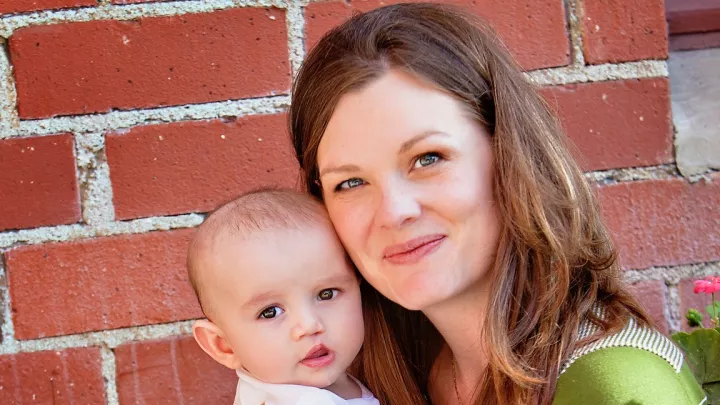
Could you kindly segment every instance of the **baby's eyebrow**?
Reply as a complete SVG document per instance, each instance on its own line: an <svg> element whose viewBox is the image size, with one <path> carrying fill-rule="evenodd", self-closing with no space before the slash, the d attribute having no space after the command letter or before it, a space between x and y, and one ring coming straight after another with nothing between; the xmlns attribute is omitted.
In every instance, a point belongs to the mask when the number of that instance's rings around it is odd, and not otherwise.
<svg viewBox="0 0 720 405"><path fill-rule="evenodd" d="M318 284L322 286L326 286L326 287L339 284L344 284L349 283L355 280L354 275L348 274L343 274L339 275L335 275L320 280Z"/></svg>
<svg viewBox="0 0 720 405"><path fill-rule="evenodd" d="M275 291L267 291L253 296L247 301L242 305L242 308L250 308L255 307L259 305L280 297L279 293Z"/></svg>

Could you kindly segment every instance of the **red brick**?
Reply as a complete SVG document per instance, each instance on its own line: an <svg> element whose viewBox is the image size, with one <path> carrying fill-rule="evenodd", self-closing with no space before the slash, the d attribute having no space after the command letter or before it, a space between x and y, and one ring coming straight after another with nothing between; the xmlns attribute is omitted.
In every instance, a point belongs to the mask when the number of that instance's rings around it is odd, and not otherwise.
<svg viewBox="0 0 720 405"><path fill-rule="evenodd" d="M712 32L681 35L672 35L669 39L669 45L670 51L675 51L714 48L720 48L720 31Z"/></svg>
<svg viewBox="0 0 720 405"><path fill-rule="evenodd" d="M570 62L569 41L566 26L563 2L554 0L483 0L479 1L461 0L453 0L445 2L459 5L489 21L497 30L505 42L525 69L533 69L566 65ZM402 0L357 0L352 2L338 1L314 2L309 4L305 10L307 43L309 47L314 45L324 33L350 16L356 11L367 11L384 5L403 2Z"/></svg>
<svg viewBox="0 0 720 405"><path fill-rule="evenodd" d="M118 347L115 351L117 368L117 385L120 405L140 404L173 405L180 403L187 405L229 404L233 401L237 380L235 373L215 362L201 350L192 337L177 337L170 340L132 343Z"/></svg>
<svg viewBox="0 0 720 405"><path fill-rule="evenodd" d="M158 0L112 0L111 1L112 4L130 4L143 3L154 2L158 2ZM159 0L160 1L172 1L170 0Z"/></svg>
<svg viewBox="0 0 720 405"><path fill-rule="evenodd" d="M7 268L16 338L28 339L190 319L202 316L187 280L185 265L186 250L192 230L175 231L111 237L73 242L19 247L6 253Z"/></svg>
<svg viewBox="0 0 720 405"><path fill-rule="evenodd" d="M105 404L104 386L101 371L101 360L99 348L78 348L59 351L49 351L29 353L22 353L0 356L0 403L17 405L32 404L74 405L90 405Z"/></svg>
<svg viewBox="0 0 720 405"><path fill-rule="evenodd" d="M633 284L628 287L630 291L641 304L654 321L657 328L662 332L666 334L669 332L669 328L665 313L666 302L665 293L666 287L663 281L646 281Z"/></svg>
<svg viewBox="0 0 720 405"><path fill-rule="evenodd" d="M78 114L213 101L285 93L289 90L290 76L285 18L284 13L278 9L239 8L216 12L140 19L131 21L92 21L29 27L18 30L9 40L10 54L14 67L18 97L18 110L21 118L39 118L57 115Z"/></svg>
<svg viewBox="0 0 720 405"><path fill-rule="evenodd" d="M586 61L591 64L610 63L651 59L665 59L667 55L667 37L664 4L664 0L638 0L634 1L620 0L589 0L583 2L584 16L582 23L584 54Z"/></svg>
<svg viewBox="0 0 720 405"><path fill-rule="evenodd" d="M62 135L15 139L0 140L0 216L0 230L72 223L77 222L81 217L74 153L73 137L67 133Z"/></svg>
<svg viewBox="0 0 720 405"><path fill-rule="evenodd" d="M720 259L720 190L720 176L713 176L713 182L701 181L692 185L682 179L651 180L631 182L599 187L599 199L604 217L609 227L620 252L620 258L625 268L640 269L658 265L674 265L717 260Z"/></svg>
<svg viewBox="0 0 720 405"><path fill-rule="evenodd" d="M549 87L541 90L548 102L559 114L563 125L570 139L579 152L578 158L585 170L598 170L624 167L647 166L670 162L673 160L672 130L668 81L664 78L653 79L612 81Z"/></svg>
<svg viewBox="0 0 720 405"><path fill-rule="evenodd" d="M711 303L711 296L704 293L695 294L693 291L694 287L693 280L705 278L699 276L698 278L683 280L679 283L678 288L680 303L680 314L683 330L688 331L693 329L689 327L685 317L688 310L692 308L698 310L703 316L703 324L706 328L712 326L706 308ZM715 294L716 300L720 300L720 294Z"/></svg>
<svg viewBox="0 0 720 405"><path fill-rule="evenodd" d="M720 30L720 3L716 0L667 0L666 7L669 34L697 33Z"/></svg>
<svg viewBox="0 0 720 405"><path fill-rule="evenodd" d="M97 0L14 0L5 0L0 3L0 14L25 12L30 11L76 7L87 6L97 6Z"/></svg>
<svg viewBox="0 0 720 405"><path fill-rule="evenodd" d="M262 185L275 184L292 187L298 181L298 167L285 128L285 114L248 116L232 121L189 122L137 127L126 133L107 135L106 148L113 188L116 218L123 219L145 216L176 214L187 212L205 212L241 193Z"/></svg>

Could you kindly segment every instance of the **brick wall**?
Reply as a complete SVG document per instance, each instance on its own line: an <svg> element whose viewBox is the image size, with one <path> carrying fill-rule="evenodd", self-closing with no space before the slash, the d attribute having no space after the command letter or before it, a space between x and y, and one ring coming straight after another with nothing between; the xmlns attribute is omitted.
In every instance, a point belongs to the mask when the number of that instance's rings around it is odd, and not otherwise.
<svg viewBox="0 0 720 405"><path fill-rule="evenodd" d="M200 316L185 276L184 255L190 232L217 203L264 182L295 185L297 170L283 125L291 80L308 48L330 27L357 10L366 10L391 1L364 0L327 2L230 0L158 2L135 0L7 0L0 4L0 230L0 404L184 404L231 403L234 386L233 373L214 364L188 337L190 320ZM558 112L599 195L605 215L620 248L627 279L665 332L682 328L681 311L694 304L689 279L720 272L720 175L712 171L683 178L677 169L669 97L666 26L663 0L508 0L456 1L493 22L524 68Z"/></svg>

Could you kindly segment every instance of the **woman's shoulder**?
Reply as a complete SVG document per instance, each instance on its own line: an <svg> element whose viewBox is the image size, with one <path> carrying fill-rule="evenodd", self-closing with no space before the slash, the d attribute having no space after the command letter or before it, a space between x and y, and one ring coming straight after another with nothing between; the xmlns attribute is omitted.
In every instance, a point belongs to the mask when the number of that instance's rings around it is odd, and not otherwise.
<svg viewBox="0 0 720 405"><path fill-rule="evenodd" d="M561 405L579 403L589 403L601 405L621 405L641 404L696 405L705 403L705 394L695 380L693 374L685 363L682 351L674 345L672 341L657 330L639 325L634 319L630 319L627 325L619 332L578 348L562 366L553 405ZM579 333L581 337L589 336L597 331L592 324L584 324Z"/></svg>

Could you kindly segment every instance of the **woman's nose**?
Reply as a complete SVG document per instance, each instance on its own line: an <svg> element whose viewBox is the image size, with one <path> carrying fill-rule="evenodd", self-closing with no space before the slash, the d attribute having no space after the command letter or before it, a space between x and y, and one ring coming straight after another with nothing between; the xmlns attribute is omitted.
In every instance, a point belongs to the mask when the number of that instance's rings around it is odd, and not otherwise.
<svg viewBox="0 0 720 405"><path fill-rule="evenodd" d="M377 224L382 227L389 228L398 227L412 222L420 216L421 208L415 192L411 186L400 180L396 180L388 184L384 188L380 190L379 203L377 207L376 218Z"/></svg>

